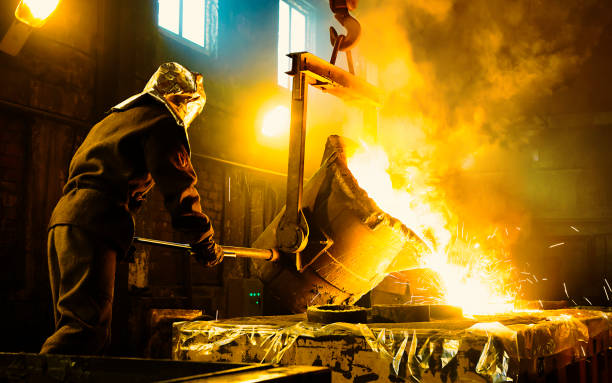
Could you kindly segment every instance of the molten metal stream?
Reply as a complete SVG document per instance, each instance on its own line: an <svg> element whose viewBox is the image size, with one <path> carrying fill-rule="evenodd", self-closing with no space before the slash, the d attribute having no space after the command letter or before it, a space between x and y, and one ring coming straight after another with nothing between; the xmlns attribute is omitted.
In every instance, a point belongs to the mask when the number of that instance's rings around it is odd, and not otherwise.
<svg viewBox="0 0 612 383"><path fill-rule="evenodd" d="M466 315L491 314L512 311L514 306L515 293L509 290L509 264L497 257L496 251L485 250L475 239L458 231L453 239L450 228L450 221L445 212L445 203L432 185L428 184L426 174L414 167L407 168L405 176L410 181L402 188L394 188L388 171L390 164L387 154L381 147L372 147L362 144L362 148L348 159L348 166L358 183L378 205L383 210L401 221L423 239L433 251L422 259L422 267L431 269L439 275L438 284L444 295L433 299L429 296L429 303L443 303L461 307ZM420 302L427 303L426 298Z"/></svg>

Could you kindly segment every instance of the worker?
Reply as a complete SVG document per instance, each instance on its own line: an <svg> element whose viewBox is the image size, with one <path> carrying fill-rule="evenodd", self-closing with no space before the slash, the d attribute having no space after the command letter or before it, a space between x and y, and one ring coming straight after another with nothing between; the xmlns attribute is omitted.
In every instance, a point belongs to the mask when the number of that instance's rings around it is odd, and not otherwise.
<svg viewBox="0 0 612 383"><path fill-rule="evenodd" d="M199 195L195 187L197 178L191 163L187 128L201 112L206 100L202 75L190 71L177 63L165 63L158 68L141 93L135 95L112 108L110 114L93 127L71 160L68 179L60 199L52 214L48 234L48 263L55 318L55 331L43 345L40 353L80 354L103 354L109 345L116 262L129 250L134 234L133 216L154 184L158 185L172 219L172 225L183 241L192 244L194 259L207 266L213 266L222 261L223 249L213 241L213 230L210 220L202 211Z"/></svg>

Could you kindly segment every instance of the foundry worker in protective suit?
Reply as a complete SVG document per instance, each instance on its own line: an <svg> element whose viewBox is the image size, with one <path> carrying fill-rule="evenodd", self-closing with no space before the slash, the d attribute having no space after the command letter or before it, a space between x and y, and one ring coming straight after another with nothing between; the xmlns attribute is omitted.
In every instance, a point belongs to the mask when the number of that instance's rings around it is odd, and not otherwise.
<svg viewBox="0 0 612 383"><path fill-rule="evenodd" d="M191 163L187 128L203 109L206 99L201 75L190 71L175 62L161 65L149 81L143 91L112 108L110 114L92 128L70 163L69 176L61 198L54 210L49 224L48 243L48 257L56 330L43 344L41 353L82 354L102 354L109 344L116 259L124 255L130 247L134 233L133 214L153 185L157 184L164 198L165 205L171 215L173 227L183 236L182 240L192 244L193 254L197 260L207 266L213 266L221 262L223 255L222 248L213 241L213 230L210 220L202 211L199 195L195 187L197 178Z"/></svg>

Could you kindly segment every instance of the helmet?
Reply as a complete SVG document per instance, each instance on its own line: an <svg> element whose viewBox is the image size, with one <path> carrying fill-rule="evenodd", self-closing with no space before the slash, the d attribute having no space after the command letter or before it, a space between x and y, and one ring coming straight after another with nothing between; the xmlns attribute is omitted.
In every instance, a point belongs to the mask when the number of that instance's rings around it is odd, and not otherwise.
<svg viewBox="0 0 612 383"><path fill-rule="evenodd" d="M145 95L149 95L158 101L164 104L176 121L177 124L187 129L193 121L201 112L206 102L206 96L203 84L203 78L201 74L189 70L176 62L169 62L161 65L149 80L142 92L127 99L112 108L111 111L122 110L129 109Z"/></svg>

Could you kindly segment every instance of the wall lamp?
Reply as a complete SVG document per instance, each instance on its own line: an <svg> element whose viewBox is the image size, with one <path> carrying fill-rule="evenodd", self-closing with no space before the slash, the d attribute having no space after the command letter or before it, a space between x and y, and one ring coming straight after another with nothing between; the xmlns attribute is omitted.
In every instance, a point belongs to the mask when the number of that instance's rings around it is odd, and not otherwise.
<svg viewBox="0 0 612 383"><path fill-rule="evenodd" d="M33 29L42 27L45 23L47 19L56 8L61 0L21 0L15 11L15 19L0 43L0 50L15 57L19 53L24 45Z"/></svg>

